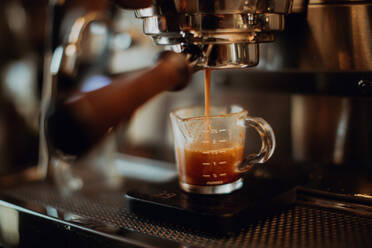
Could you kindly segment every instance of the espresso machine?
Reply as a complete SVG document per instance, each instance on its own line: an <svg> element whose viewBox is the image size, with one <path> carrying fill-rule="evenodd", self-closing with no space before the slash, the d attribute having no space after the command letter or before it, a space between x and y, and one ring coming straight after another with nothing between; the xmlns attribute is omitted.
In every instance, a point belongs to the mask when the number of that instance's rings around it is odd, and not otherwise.
<svg viewBox="0 0 372 248"><path fill-rule="evenodd" d="M362 196L370 194L368 178L355 175L370 174L372 159L370 151L372 147L370 107L371 107L372 29L371 3L367 1L322 1L318 0L270 1L157 1L152 7L136 11L136 17L143 19L143 32L153 38L154 43L168 49L186 54L195 69L209 68L214 70L245 68L245 70L226 70L214 72L217 78L215 98L220 98L221 103L234 101L233 99L247 98L248 108L275 122L278 142L278 164L285 163L303 165L315 174L311 176L311 185L315 188L338 193L345 193ZM337 179L342 174L347 178L350 174L350 170L355 177L349 180ZM353 185L354 180L362 183L357 186ZM250 93L246 96L241 92L245 90ZM333 188L335 181L338 186ZM255 94L261 97L255 98Z"/></svg>
<svg viewBox="0 0 372 248"><path fill-rule="evenodd" d="M150 151L157 151L156 158L170 161L159 161L120 154L120 158L107 168L121 168L125 179L117 189L97 187L90 191L62 194L48 183L38 182L0 191L0 241L15 244L40 246L41 241L46 246L57 243L60 247L79 244L94 247L130 246L137 247L271 247L328 247L332 245L350 247L370 247L371 214L372 124L371 108L372 104L372 7L371 1L332 0L155 0L152 6L134 11L136 16L143 21L143 31L160 48L184 54L195 73L194 81L198 80L198 71L208 68L212 70L212 104L220 105L239 103L253 115L263 116L272 126L276 134L277 148L270 162L265 166L254 168L246 177L252 184L237 194L220 197L203 197L184 194L177 189L173 180L176 175L170 154L171 142L166 131L152 131L145 137L146 131L139 125L143 140L151 140L153 144L146 144L147 149L135 151L149 156ZM156 100L159 107L150 109L152 116L165 118L142 119L134 122L169 129L165 120L173 109L184 104L194 104L201 100L200 88L194 83L175 95L168 94ZM82 56L80 38L63 43L57 33L47 58L56 61L66 54L64 66L56 68L78 74L73 66L75 62L93 62L91 58ZM88 25L75 25L80 32L95 21L109 25L106 10L110 9L105 5L105 12L94 9L94 15L88 15ZM54 21L60 21L65 1L54 1ZM247 140L246 146L255 148L256 140ZM65 50L71 44L78 44L79 49ZM59 70L50 70L48 75L58 76ZM93 178L91 185L98 185L99 179ZM120 137L127 143L132 142L129 137ZM69 25L56 24L56 28L65 28ZM147 174L147 181L137 179ZM90 168L83 167L83 172L88 173ZM67 168L62 163L61 171ZM159 177L168 179L160 182ZM54 33L62 32L53 28Z"/></svg>

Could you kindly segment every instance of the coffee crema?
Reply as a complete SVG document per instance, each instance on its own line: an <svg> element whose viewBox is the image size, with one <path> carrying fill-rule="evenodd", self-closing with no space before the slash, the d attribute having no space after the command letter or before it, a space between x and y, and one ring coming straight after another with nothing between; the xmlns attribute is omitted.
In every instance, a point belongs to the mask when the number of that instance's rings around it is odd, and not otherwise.
<svg viewBox="0 0 372 248"><path fill-rule="evenodd" d="M240 164L243 158L244 149L242 145L232 144L226 148L214 149L206 149L198 145L191 145L187 148L183 149L183 151L177 150L179 160L178 163L180 174L180 179L187 184L203 186L218 185L231 183L239 179L240 174L237 170L238 165ZM180 154L181 151L184 154Z"/></svg>

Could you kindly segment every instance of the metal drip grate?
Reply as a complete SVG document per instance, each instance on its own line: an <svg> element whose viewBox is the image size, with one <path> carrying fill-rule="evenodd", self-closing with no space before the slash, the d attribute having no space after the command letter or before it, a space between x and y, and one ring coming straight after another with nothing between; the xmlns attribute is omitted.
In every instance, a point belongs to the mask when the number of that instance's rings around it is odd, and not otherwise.
<svg viewBox="0 0 372 248"><path fill-rule="evenodd" d="M181 226L170 225L166 223L161 223L138 217L128 212L125 208L123 193L103 193L95 194L94 198L78 195L66 197L61 197L51 188L44 185L35 185L31 187L23 187L7 192L13 196L23 201L31 202L88 217L100 222L107 223L126 229L144 233L156 237L186 243L198 247L271 247L372 247L372 218L365 217L345 212L301 205L296 205L278 214L248 225L243 228L237 233L231 233L220 236L198 232Z"/></svg>

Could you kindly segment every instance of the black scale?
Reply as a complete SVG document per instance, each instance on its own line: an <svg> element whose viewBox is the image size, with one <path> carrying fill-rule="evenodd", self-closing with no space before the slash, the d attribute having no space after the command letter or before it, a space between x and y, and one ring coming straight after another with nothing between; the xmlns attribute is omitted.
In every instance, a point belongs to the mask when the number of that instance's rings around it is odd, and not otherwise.
<svg viewBox="0 0 372 248"><path fill-rule="evenodd" d="M158 185L143 189L133 190L126 193L125 197L127 205L130 211L137 215L169 223L184 225L204 231L219 232L223 233L237 230L245 225L253 222L273 214L289 206L295 202L296 198L296 192L294 186L276 180L260 178L245 178L243 188L230 194L214 195L201 195L185 193L180 189L176 180L166 184Z"/></svg>

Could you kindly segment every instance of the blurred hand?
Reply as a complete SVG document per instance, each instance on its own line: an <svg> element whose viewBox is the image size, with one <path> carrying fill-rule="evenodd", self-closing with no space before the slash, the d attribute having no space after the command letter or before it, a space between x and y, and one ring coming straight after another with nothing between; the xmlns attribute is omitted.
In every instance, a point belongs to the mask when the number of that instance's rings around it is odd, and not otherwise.
<svg viewBox="0 0 372 248"><path fill-rule="evenodd" d="M183 55L168 51L160 53L156 62L152 67L136 72L130 76L124 75L109 79L111 83L104 87L88 92L78 92L58 101L50 108L47 119L46 130L49 144L55 149L67 154L81 155L87 152L104 137L109 130L122 122L128 121L137 108L156 95L164 91L173 91L182 89L187 85L191 77L192 71L186 59ZM125 8L144 8L150 6L153 0L110 0Z"/></svg>
<svg viewBox="0 0 372 248"><path fill-rule="evenodd" d="M154 96L164 91L171 90L179 90L187 85L191 75L191 71L183 55L170 52L162 52L154 66L135 73L128 77L125 75L112 78L111 84L99 89L93 91L74 94L70 97L61 102L57 102L55 106L51 106L47 119L47 136L50 144L57 150L61 151L66 154L81 155L87 152L102 139L110 128L116 126L121 122L128 121L136 109Z"/></svg>

